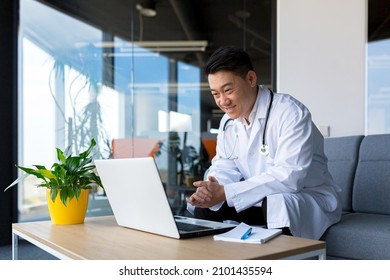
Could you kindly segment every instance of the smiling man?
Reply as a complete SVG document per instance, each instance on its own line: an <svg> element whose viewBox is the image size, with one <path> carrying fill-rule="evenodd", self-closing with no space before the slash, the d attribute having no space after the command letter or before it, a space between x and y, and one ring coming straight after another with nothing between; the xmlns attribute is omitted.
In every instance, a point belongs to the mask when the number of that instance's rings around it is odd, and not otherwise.
<svg viewBox="0 0 390 280"><path fill-rule="evenodd" d="M217 153L203 181L194 182L197 191L187 199L189 211L199 218L218 221L232 220L253 225L265 225L269 228L282 228L285 234L315 239L319 239L329 226L339 221L341 216L340 189L334 182L328 170L327 161L323 148L323 137L311 120L311 114L303 104L287 94L274 93L265 86L257 84L257 75L248 54L240 48L226 46L215 51L204 67L211 91L217 106L226 113L221 120L217 142Z"/></svg>

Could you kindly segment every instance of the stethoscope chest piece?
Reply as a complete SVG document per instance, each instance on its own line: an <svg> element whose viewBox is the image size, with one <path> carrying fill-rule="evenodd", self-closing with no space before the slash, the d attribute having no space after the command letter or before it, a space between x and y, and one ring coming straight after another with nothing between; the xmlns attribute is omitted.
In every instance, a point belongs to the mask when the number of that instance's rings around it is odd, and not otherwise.
<svg viewBox="0 0 390 280"><path fill-rule="evenodd" d="M259 149L259 151L260 155L265 156L267 156L269 154L269 150L268 145L264 144L262 144Z"/></svg>

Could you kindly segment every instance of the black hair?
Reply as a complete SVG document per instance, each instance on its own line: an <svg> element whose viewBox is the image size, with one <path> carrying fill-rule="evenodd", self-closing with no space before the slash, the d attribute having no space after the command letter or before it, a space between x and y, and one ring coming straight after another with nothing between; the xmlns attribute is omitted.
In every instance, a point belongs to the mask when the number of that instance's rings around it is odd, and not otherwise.
<svg viewBox="0 0 390 280"><path fill-rule="evenodd" d="M206 77L210 74L213 74L219 71L228 71L233 72L236 76L245 77L249 70L254 70L251 60L249 56L242 48L231 46L224 46L219 48L211 55L209 59L204 66L204 70Z"/></svg>

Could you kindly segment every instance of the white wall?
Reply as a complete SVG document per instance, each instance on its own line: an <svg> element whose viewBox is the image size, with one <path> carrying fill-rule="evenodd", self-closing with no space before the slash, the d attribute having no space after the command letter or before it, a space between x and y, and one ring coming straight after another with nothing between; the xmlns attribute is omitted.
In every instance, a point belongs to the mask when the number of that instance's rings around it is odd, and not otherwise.
<svg viewBox="0 0 390 280"><path fill-rule="evenodd" d="M277 91L291 94L302 102L311 110L313 120L317 126L330 126L330 137L365 134L365 92L366 82L365 75L367 19L367 0L277 0Z"/></svg>

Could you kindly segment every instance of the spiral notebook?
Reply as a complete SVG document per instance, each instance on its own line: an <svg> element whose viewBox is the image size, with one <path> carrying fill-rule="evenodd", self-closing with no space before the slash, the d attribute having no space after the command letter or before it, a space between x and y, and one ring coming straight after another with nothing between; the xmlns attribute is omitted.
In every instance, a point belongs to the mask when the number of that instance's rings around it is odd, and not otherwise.
<svg viewBox="0 0 390 280"><path fill-rule="evenodd" d="M269 229L257 227L250 226L244 223L241 223L231 230L222 234L214 235L214 240L225 241L245 243L257 244L261 244L266 242L274 238L282 233L282 229ZM250 232L250 234L247 233Z"/></svg>

